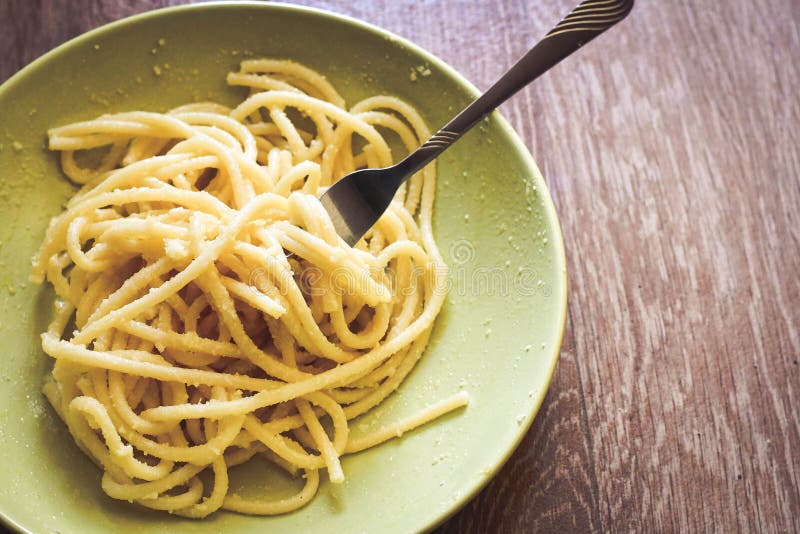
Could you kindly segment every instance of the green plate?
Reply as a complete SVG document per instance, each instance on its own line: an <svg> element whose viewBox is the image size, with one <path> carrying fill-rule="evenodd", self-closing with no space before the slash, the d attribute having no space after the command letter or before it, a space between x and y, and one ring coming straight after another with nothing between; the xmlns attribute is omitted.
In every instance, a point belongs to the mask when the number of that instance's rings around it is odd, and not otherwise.
<svg viewBox="0 0 800 534"><path fill-rule="evenodd" d="M226 532L300 529L304 532L405 532L432 529L475 495L500 468L528 429L547 390L560 348L566 312L566 279L563 243L548 189L527 150L503 118L495 114L474 129L438 160L440 175L434 225L440 247L451 268L449 295L425 357L396 395L354 424L354 433L376 421L391 421L462 389L472 396L469 407L383 446L344 459L347 482L335 491L324 481L316 499L305 508L285 516L262 518L220 512L205 520L182 519L107 498L100 488L100 472L79 450L39 391L50 362L40 349L39 336L49 321L52 291L27 283L30 262L51 216L58 214L73 189L59 172L56 158L45 149L47 128L109 112L136 109L161 111L197 98L234 103L242 94L225 86L224 77L244 56L291 58L324 72L350 103L369 95L390 92L414 104L434 129L478 94L474 87L442 61L409 42L366 23L316 10L284 5L245 3L241 4L205 4L155 11L113 23L74 39L38 59L0 87L0 352L4 360L0 389L0 515L12 528L36 532ZM247 495L265 491L271 474L257 469L236 469L232 486Z"/></svg>

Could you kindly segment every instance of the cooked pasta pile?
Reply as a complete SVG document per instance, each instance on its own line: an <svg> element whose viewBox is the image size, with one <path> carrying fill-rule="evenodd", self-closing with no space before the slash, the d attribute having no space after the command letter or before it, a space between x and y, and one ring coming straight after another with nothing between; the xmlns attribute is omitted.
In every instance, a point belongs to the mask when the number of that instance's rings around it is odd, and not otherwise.
<svg viewBox="0 0 800 534"><path fill-rule="evenodd" d="M339 238L318 198L331 183L357 168L390 165L393 157L384 133L393 132L410 151L430 134L414 108L395 98L377 95L349 108L325 77L301 65L283 60L249 60L228 77L228 84L246 87L250 95L234 109L211 103L188 104L163 114L137 111L110 115L49 130L50 149L60 151L63 172L82 187L52 221L33 264L33 281L50 281L57 295L55 319L42 337L43 350L56 361L43 390L81 448L103 469L102 488L111 497L190 517L204 517L221 508L249 514L280 514L300 508L316 494L322 469L334 484L344 480L340 456L372 447L467 403L465 393L450 397L413 416L354 439L347 422L377 406L403 382L421 357L444 298L445 267L430 230L436 175L431 165L410 180L375 227L352 249ZM229 492L228 470L258 455L305 481L301 491L286 498L249 500Z"/></svg>

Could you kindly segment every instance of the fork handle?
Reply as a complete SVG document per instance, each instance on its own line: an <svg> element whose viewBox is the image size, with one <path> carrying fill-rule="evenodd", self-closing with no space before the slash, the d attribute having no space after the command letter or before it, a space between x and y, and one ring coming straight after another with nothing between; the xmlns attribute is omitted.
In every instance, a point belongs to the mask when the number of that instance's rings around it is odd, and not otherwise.
<svg viewBox="0 0 800 534"><path fill-rule="evenodd" d="M481 119L525 86L585 44L626 17L633 7L635 0L585 0L575 8L491 87L417 149L397 165L405 180L435 158L470 129Z"/></svg>

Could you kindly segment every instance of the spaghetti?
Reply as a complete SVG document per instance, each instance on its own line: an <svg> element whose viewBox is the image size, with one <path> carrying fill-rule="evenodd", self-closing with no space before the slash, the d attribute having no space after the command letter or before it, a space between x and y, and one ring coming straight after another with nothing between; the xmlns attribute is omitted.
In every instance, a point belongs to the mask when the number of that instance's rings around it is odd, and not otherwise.
<svg viewBox="0 0 800 534"><path fill-rule="evenodd" d="M202 518L221 508L248 514L281 514L304 506L315 495L323 468L333 484L345 480L340 456L375 446L467 403L464 392L448 398L411 417L354 439L348 422L378 405L402 383L421 357L444 298L445 267L430 231L436 171L429 165L402 188L384 216L356 247L348 247L338 236L317 198L331 183L359 167L391 165L392 153L385 134L396 135L409 151L430 135L415 109L391 96L370 97L347 110L342 98L324 77L302 65L282 60L249 60L227 78L229 84L246 88L250 95L234 109L211 103L188 104L164 114L144 112L118 113L49 130L50 149L60 151L63 172L82 187L50 225L33 265L32 280L51 282L58 297L54 321L42 336L43 351L56 360L43 390L79 445L103 470L102 487L109 496L189 517ZM248 500L229 492L228 469L260 455L293 475L303 474L304 488L291 497L275 500Z"/></svg>

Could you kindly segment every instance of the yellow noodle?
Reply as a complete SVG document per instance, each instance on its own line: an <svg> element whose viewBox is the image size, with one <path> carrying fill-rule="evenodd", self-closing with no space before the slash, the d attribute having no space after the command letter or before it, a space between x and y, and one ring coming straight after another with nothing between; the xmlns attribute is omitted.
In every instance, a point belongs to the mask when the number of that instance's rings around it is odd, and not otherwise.
<svg viewBox="0 0 800 534"><path fill-rule="evenodd" d="M64 174L82 187L51 222L33 265L31 280L52 283L58 296L54 320L42 337L43 350L56 362L42 390L83 450L103 469L102 488L110 497L192 518L203 518L222 508L245 514L270 515L292 512L313 500L323 469L334 484L343 482L347 473L340 457L381 443L468 404L462 392L407 418L383 425L379 431L352 438L349 421L374 408L399 387L423 354L444 298L445 267L430 229L436 173L430 165L402 188L381 220L355 248L342 242L317 198L348 171L368 165L388 165L396 159L384 134L388 130L409 151L430 137L426 126L414 108L391 96L370 97L348 109L335 88L321 74L289 60L247 60L227 78L230 85L248 88L249 96L234 109L211 103L187 104L164 114L138 111L114 114L49 130L49 148L60 151ZM257 458L270 462L293 477L301 473L306 480L301 491L287 498L245 499L229 492L228 469ZM100 150L97 165L85 165L81 150Z"/></svg>

